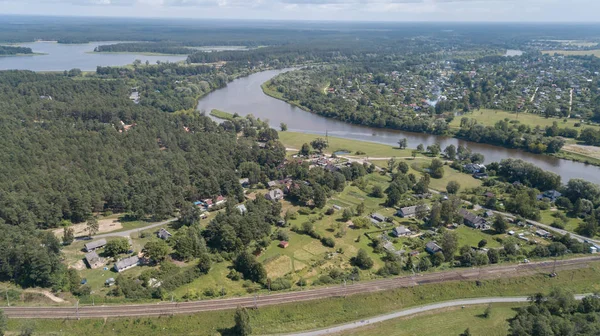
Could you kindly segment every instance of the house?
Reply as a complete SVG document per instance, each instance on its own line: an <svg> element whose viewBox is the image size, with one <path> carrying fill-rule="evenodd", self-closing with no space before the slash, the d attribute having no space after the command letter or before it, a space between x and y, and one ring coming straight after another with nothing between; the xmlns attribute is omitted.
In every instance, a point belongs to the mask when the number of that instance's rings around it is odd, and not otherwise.
<svg viewBox="0 0 600 336"><path fill-rule="evenodd" d="M121 272L129 269L134 267L138 265L140 261L138 256L132 256L120 260L116 262L114 266L114 270L117 272Z"/></svg>
<svg viewBox="0 0 600 336"><path fill-rule="evenodd" d="M202 205L203 203L204 208L209 209L213 207L214 205L212 199L208 198L206 199L201 200Z"/></svg>
<svg viewBox="0 0 600 336"><path fill-rule="evenodd" d="M377 213L373 213L370 217L371 217L371 219L379 223L384 222L386 219L386 217Z"/></svg>
<svg viewBox="0 0 600 336"><path fill-rule="evenodd" d="M487 198L495 198L495 194L491 192L486 192L482 195L485 196Z"/></svg>
<svg viewBox="0 0 600 336"><path fill-rule="evenodd" d="M273 189L275 190L270 190L265 196L265 197L267 200L276 201L282 200L284 198L284 194L282 190L280 189Z"/></svg>
<svg viewBox="0 0 600 336"><path fill-rule="evenodd" d="M163 228L162 228L158 231L157 236L161 239L166 240L173 236L172 235L172 234L165 229Z"/></svg>
<svg viewBox="0 0 600 336"><path fill-rule="evenodd" d="M338 211L343 209L342 208L342 207L338 205L333 205L332 207L333 209Z"/></svg>
<svg viewBox="0 0 600 336"><path fill-rule="evenodd" d="M598 248L594 246L590 246L590 250L589 248L591 254L595 254L598 253Z"/></svg>
<svg viewBox="0 0 600 336"><path fill-rule="evenodd" d="M93 269L101 267L105 264L104 259L99 257L98 254L94 251L85 254L85 260L88 265L91 269Z"/></svg>
<svg viewBox="0 0 600 336"><path fill-rule="evenodd" d="M479 229L483 229L487 227L485 219L479 216L469 212L468 211L464 209L460 209L459 214L463 219L464 224L473 228Z"/></svg>
<svg viewBox="0 0 600 336"><path fill-rule="evenodd" d="M250 184L250 182L248 178L243 178L239 180L240 185L245 188L246 186L247 188Z"/></svg>
<svg viewBox="0 0 600 336"><path fill-rule="evenodd" d="M537 235L543 238L548 238L552 236L548 231L541 229L540 229L536 231L536 233Z"/></svg>
<svg viewBox="0 0 600 336"><path fill-rule="evenodd" d="M509 232L508 230L508 235L509 235L513 236L515 233L515 231L511 230Z"/></svg>
<svg viewBox="0 0 600 336"><path fill-rule="evenodd" d="M536 196L538 201L547 200L551 202L555 202L558 198L562 196L563 195L559 192L555 190L550 190Z"/></svg>
<svg viewBox="0 0 600 336"><path fill-rule="evenodd" d="M269 181L268 183L267 181L267 185L269 188L273 188L277 186L278 184L278 182L274 181Z"/></svg>
<svg viewBox="0 0 600 336"><path fill-rule="evenodd" d="M115 284L116 282L114 278L110 278L105 281L105 286L109 287Z"/></svg>
<svg viewBox="0 0 600 336"><path fill-rule="evenodd" d="M247 208L246 208L245 204L241 204L236 206L237 209L241 214L245 214L247 212Z"/></svg>
<svg viewBox="0 0 600 336"><path fill-rule="evenodd" d="M402 226L394 228L392 233L395 237L399 237L408 236L412 234L412 233L409 229L404 226Z"/></svg>
<svg viewBox="0 0 600 336"><path fill-rule="evenodd" d="M477 179L486 179L490 176L486 173L474 173L472 176Z"/></svg>
<svg viewBox="0 0 600 336"><path fill-rule="evenodd" d="M434 241L431 241L426 244L425 249L428 253L433 254L438 253L436 252L441 252L443 251L441 247Z"/></svg>
<svg viewBox="0 0 600 336"><path fill-rule="evenodd" d="M470 163L464 165L463 168L466 172L473 174L476 173L480 173L481 171L485 169L485 166L481 164L476 164Z"/></svg>
<svg viewBox="0 0 600 336"><path fill-rule="evenodd" d="M225 204L227 201L228 200L224 197L220 195L216 197L216 203L214 203L218 206Z"/></svg>
<svg viewBox="0 0 600 336"><path fill-rule="evenodd" d="M426 205L415 205L417 206L412 206L401 208L397 213L398 216L405 218L415 217L419 211L428 211L429 209L430 208Z"/></svg>
<svg viewBox="0 0 600 336"><path fill-rule="evenodd" d="M289 242L287 241L280 241L279 245L278 246L285 249L286 248L289 246Z"/></svg>
<svg viewBox="0 0 600 336"><path fill-rule="evenodd" d="M97 250L95 249L103 248L107 243L105 239L101 239L96 241L95 241L85 244L85 251L87 252L91 252Z"/></svg>
<svg viewBox="0 0 600 336"><path fill-rule="evenodd" d="M489 210L484 213L484 217L489 218L493 217L494 215L493 211Z"/></svg>

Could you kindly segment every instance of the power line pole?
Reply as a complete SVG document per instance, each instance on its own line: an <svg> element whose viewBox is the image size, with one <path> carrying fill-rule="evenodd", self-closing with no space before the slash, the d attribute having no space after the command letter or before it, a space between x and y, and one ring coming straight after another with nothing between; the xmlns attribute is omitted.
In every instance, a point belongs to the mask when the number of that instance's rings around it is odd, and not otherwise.
<svg viewBox="0 0 600 336"><path fill-rule="evenodd" d="M10 307L10 303L8 293L8 287L5 292L6 294L7 306Z"/></svg>
<svg viewBox="0 0 600 336"><path fill-rule="evenodd" d="M79 309L79 300L77 300L76 305L76 316L77 320L80 320Z"/></svg>

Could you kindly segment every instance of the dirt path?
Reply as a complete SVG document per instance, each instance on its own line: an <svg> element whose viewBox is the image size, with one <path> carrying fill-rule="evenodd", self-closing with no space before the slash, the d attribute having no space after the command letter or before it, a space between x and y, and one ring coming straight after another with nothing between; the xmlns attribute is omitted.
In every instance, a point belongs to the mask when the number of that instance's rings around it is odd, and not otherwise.
<svg viewBox="0 0 600 336"><path fill-rule="evenodd" d="M45 296L51 300L56 303L62 303L66 302L65 300L56 296L50 292L46 290L30 289L26 289L25 292L41 294Z"/></svg>

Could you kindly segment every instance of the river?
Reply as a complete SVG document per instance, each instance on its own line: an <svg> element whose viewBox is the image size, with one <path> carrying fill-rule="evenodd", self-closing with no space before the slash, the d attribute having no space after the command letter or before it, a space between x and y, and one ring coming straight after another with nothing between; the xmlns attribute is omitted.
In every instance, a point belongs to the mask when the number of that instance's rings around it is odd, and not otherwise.
<svg viewBox="0 0 600 336"><path fill-rule="evenodd" d="M582 178L600 185L600 168L595 166L517 150L465 141L449 137L374 128L350 124L327 118L308 112L277 99L264 95L260 85L277 75L290 69L283 70L269 70L234 80L227 87L215 91L202 98L199 102L198 109L204 111L208 114L213 108L241 115L253 114L256 118L268 119L271 126L277 129L282 122L287 124L290 131L322 135L328 134L337 137L378 143L395 146L400 138L407 138L409 148L416 148L417 144L429 145L439 142L442 149L450 144L466 146L475 152L479 152L485 156L486 162L498 161L509 158L520 159L527 161L543 169L557 173L561 176L564 183L573 178Z"/></svg>
<svg viewBox="0 0 600 336"><path fill-rule="evenodd" d="M141 54L129 53L91 53L98 45L106 45L118 43L119 42L96 42L84 44L61 44L54 42L34 42L32 43L22 43L17 45L24 47L28 47L32 49L34 53L43 53L44 55L6 56L0 58L0 70L6 70L13 69L39 71L60 71L78 68L84 71L95 71L97 66L117 66L131 64L134 60L138 59L144 62L147 60L151 63L158 61L165 62L175 62L187 59L187 55L175 56L149 56Z"/></svg>

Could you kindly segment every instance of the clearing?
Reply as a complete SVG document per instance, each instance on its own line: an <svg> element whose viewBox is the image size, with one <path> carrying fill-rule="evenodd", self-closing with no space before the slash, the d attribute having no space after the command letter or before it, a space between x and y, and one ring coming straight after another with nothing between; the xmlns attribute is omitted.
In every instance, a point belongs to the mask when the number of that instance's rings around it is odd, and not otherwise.
<svg viewBox="0 0 600 336"><path fill-rule="evenodd" d="M565 122L563 118L546 118L540 115L522 112L523 113L515 113L501 110L481 109L454 118L450 125L451 128L460 128L461 117L465 117L477 120L478 123L488 126L493 126L499 121L506 119L518 121L523 124L533 127L538 126L544 128L548 126L552 126L553 122L557 122L559 127L564 128L576 128L580 130L587 127L598 128L598 126L582 124L579 128L575 127L575 123L579 123L581 120L570 118Z"/></svg>
<svg viewBox="0 0 600 336"><path fill-rule="evenodd" d="M99 228L98 234L111 232L122 229L123 225L117 215L112 216L98 220ZM87 229L87 223L81 223L68 226L73 229L75 237L85 236L88 234ZM59 238L62 238L64 230L63 228L53 229L53 233Z"/></svg>

